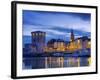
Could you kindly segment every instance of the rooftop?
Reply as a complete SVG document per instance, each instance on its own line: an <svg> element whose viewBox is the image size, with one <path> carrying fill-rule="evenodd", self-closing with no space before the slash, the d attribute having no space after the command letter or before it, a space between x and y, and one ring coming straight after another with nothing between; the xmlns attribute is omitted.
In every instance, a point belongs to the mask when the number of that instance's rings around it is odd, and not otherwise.
<svg viewBox="0 0 100 80"><path fill-rule="evenodd" d="M39 31L34 31L32 32L30 33L45 33L47 32Z"/></svg>

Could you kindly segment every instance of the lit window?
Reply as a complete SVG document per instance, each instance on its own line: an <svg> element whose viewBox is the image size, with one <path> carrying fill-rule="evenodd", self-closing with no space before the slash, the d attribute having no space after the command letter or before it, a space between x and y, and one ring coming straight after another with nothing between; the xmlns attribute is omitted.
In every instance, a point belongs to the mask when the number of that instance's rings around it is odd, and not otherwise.
<svg viewBox="0 0 100 80"><path fill-rule="evenodd" d="M78 40L78 43L80 43L80 40Z"/></svg>
<svg viewBox="0 0 100 80"><path fill-rule="evenodd" d="M61 42L61 46L63 46L63 42Z"/></svg>
<svg viewBox="0 0 100 80"><path fill-rule="evenodd" d="M91 43L89 40L88 44L90 45Z"/></svg>

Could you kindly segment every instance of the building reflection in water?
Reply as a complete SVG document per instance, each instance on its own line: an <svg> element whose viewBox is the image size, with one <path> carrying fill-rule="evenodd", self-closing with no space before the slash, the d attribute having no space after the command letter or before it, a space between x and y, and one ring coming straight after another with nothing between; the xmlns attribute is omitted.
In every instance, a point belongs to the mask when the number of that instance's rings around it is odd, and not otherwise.
<svg viewBox="0 0 100 80"><path fill-rule="evenodd" d="M49 68L55 68L70 67L76 67L85 66L89 66L90 64L90 57L35 57L33 58L24 58L23 61L23 69L34 69Z"/></svg>

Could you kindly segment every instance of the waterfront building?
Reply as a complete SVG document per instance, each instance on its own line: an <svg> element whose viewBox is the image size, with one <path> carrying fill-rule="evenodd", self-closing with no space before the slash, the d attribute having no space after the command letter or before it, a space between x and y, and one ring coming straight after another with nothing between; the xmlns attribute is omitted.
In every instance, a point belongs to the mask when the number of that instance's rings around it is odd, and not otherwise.
<svg viewBox="0 0 100 80"><path fill-rule="evenodd" d="M72 52L83 49L91 48L91 43L90 39L86 36L85 36L75 39L74 35L73 30L71 30L71 34L70 41L67 45L66 48L68 49L65 51Z"/></svg>
<svg viewBox="0 0 100 80"><path fill-rule="evenodd" d="M56 50L56 51L60 52L61 51L65 51L65 42L63 40L59 39L54 42L54 47Z"/></svg>
<svg viewBox="0 0 100 80"><path fill-rule="evenodd" d="M32 38L32 44L34 47L36 51L36 53L43 53L44 51L45 43L45 39L46 33L41 31L33 31L35 32L31 32Z"/></svg>
<svg viewBox="0 0 100 80"><path fill-rule="evenodd" d="M47 44L48 50L47 51L52 52L55 51L53 52L58 52L65 51L65 44L64 40L58 39L52 39L50 40L49 40Z"/></svg>
<svg viewBox="0 0 100 80"><path fill-rule="evenodd" d="M77 49L82 49L91 48L91 43L90 39L86 36L85 36L78 38L74 41L78 42L76 43L77 45Z"/></svg>
<svg viewBox="0 0 100 80"><path fill-rule="evenodd" d="M54 47L54 43L56 40L57 39L52 39L47 42L47 46L45 48L45 52L54 52L55 51Z"/></svg>
<svg viewBox="0 0 100 80"><path fill-rule="evenodd" d="M88 41L87 48L91 48L91 39L88 39Z"/></svg>
<svg viewBox="0 0 100 80"><path fill-rule="evenodd" d="M67 46L67 51L70 52L74 52L76 50L77 44L76 46L75 41L72 41L68 43Z"/></svg>
<svg viewBox="0 0 100 80"><path fill-rule="evenodd" d="M74 33L72 29L71 32L70 41L67 45L67 51L73 52L74 50L75 52L76 47L74 35Z"/></svg>
<svg viewBox="0 0 100 80"><path fill-rule="evenodd" d="M54 48L54 42L56 42L56 39L52 39L47 42L47 47L52 48Z"/></svg>
<svg viewBox="0 0 100 80"><path fill-rule="evenodd" d="M52 52L65 52L65 53L69 52L67 53L71 52L72 53L76 51L89 48L90 50L91 46L91 42L90 38L89 38L86 36L80 37L75 39L73 30L71 30L71 33L70 40L71 41L67 42L62 39L52 39L47 42L47 44L44 43L46 42L45 39L46 33L41 31L37 31L31 32L32 38L32 43L30 48L27 47L27 49L32 49L30 51L32 52L33 50L33 53L37 53Z"/></svg>
<svg viewBox="0 0 100 80"><path fill-rule="evenodd" d="M84 49L91 48L91 43L90 39L86 36L84 36L79 38L78 38L73 41L68 43L67 47L67 51L73 52L79 50Z"/></svg>

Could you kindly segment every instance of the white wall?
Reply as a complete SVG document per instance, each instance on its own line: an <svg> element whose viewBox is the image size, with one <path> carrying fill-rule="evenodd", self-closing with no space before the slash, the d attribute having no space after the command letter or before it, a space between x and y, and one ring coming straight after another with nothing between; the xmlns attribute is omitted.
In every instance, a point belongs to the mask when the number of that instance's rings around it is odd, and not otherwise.
<svg viewBox="0 0 100 80"><path fill-rule="evenodd" d="M10 76L11 68L10 70L11 66L10 66L11 64L11 41L10 42L11 38L11 16L10 12L11 6L10 7L11 0L1 0L0 3L0 80L11 80ZM48 78L50 77L46 78L42 78L42 80L96 80L100 80L100 73L99 74L85 75L70 76L54 77ZM62 3L71 4L76 4L91 5L98 5L99 7L99 9L100 10L100 5L100 0L29 0L31 1L35 1L54 2ZM34 80L41 80L40 78L35 78ZM100 57L99 59L100 54L99 53L98 56L99 60L97 61L100 61ZM97 17L99 18L98 22L99 20L100 22L100 15ZM99 29L100 27L98 27L99 31L98 31L100 35L100 29ZM100 42L98 42L99 48L100 46ZM34 79L26 79L28 80L32 80ZM100 36L99 39L98 41L100 41ZM100 63L98 64L99 66L100 67ZM100 48L99 50L98 54L100 51ZM100 26L100 24L97 25ZM100 70L99 68L99 73L100 71ZM100 13L99 11L99 14L100 14Z"/></svg>

